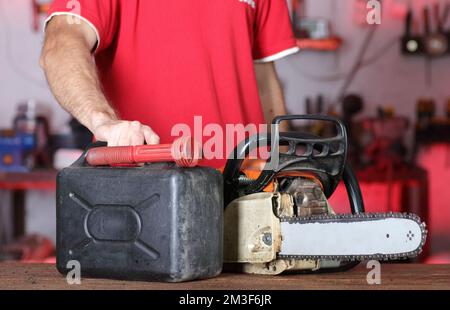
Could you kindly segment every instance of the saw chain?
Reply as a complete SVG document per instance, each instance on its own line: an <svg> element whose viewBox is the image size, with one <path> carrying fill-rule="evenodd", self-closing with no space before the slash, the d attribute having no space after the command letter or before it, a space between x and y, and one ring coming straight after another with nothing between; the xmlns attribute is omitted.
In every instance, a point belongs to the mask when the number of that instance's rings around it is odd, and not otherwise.
<svg viewBox="0 0 450 310"><path fill-rule="evenodd" d="M422 236L420 244L416 250L410 252L394 254L357 255L335 255L331 256L325 255L278 255L278 259L310 260L335 260L352 262L356 261L377 260L381 261L392 260L399 260L411 258L414 258L420 254L425 244L428 232L426 228L426 225L417 215L409 213L396 213L391 212L387 213L371 213L349 214L327 215L321 215L301 218L299 217L283 217L279 219L283 223L288 223L293 225L298 224L321 223L344 222L354 222L376 220L382 219L397 218L409 219L419 224Z"/></svg>

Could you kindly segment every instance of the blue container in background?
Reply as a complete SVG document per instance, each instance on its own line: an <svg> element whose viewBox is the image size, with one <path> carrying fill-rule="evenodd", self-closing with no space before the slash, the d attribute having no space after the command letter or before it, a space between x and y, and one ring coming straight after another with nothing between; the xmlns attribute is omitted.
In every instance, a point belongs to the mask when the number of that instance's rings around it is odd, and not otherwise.
<svg viewBox="0 0 450 310"><path fill-rule="evenodd" d="M5 172L28 172L33 166L33 151L36 144L34 135L21 133L17 133L14 131L0 131L0 171Z"/></svg>

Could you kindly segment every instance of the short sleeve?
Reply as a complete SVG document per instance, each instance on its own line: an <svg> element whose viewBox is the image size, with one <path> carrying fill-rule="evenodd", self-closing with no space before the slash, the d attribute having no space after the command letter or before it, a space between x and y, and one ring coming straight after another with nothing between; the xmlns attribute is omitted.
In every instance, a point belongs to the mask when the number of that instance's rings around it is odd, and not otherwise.
<svg viewBox="0 0 450 310"><path fill-rule="evenodd" d="M257 2L257 12L255 30L255 37L253 49L253 57L256 62L270 62L287 56L294 53L298 52L299 48L297 46L293 32L286 0L261 0Z"/></svg>
<svg viewBox="0 0 450 310"><path fill-rule="evenodd" d="M116 34L119 21L119 14L120 0L53 0L50 7L48 17L45 23L44 28L47 24L54 16L63 15L79 17L90 25L97 35L97 41L96 52L102 51L110 46L114 39Z"/></svg>

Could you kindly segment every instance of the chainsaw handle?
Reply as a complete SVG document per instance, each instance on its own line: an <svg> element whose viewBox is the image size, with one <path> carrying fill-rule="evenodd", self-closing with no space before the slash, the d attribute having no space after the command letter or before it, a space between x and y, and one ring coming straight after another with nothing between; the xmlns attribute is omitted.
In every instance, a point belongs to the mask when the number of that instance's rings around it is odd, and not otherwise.
<svg viewBox="0 0 450 310"><path fill-rule="evenodd" d="M352 213L364 213L365 209L361 191L356 176L346 160L347 152L347 135L345 125L339 120L335 118L321 115L289 115L275 118L273 122L272 135L266 134L251 136L236 147L223 172L224 177L226 205L234 199L238 197L254 193L261 192L280 171L292 171L299 170L311 172L317 175L322 184L325 194L329 199L342 179L344 181L349 199ZM271 166L266 165L258 179L248 184L239 184L242 164L251 151L261 146L271 146L271 159L273 159L274 152L278 152L280 143L289 144L289 150L287 154L279 153L279 162ZM334 138L320 138L312 134L299 132L293 133L279 133L280 122L294 120L316 120L335 123L337 134ZM307 151L301 155L296 155L296 148L300 145L307 146ZM320 154L314 154L314 148L318 145L322 146Z"/></svg>
<svg viewBox="0 0 450 310"><path fill-rule="evenodd" d="M343 179L347 192L351 208L352 214L356 214L365 213L365 207L363 198L359 183L353 170L351 166L347 163L344 168Z"/></svg>
<svg viewBox="0 0 450 310"><path fill-rule="evenodd" d="M322 185L327 199L331 196L341 180L344 171L347 154L347 136L345 125L337 118L321 115L290 115L274 118L271 136L267 134L260 134L249 138L237 146L227 163L224 172L225 186L230 193L235 192L239 196L260 192L267 186L276 174L282 171L295 171L299 170L316 174ZM244 159L259 146L271 146L270 159L267 163L259 178L249 184L240 185L238 180ZM321 138L305 132L279 132L279 126L281 122L295 120L320 121L335 125L336 135L330 138ZM290 150L286 153L279 153L279 145L288 145ZM300 146L307 150L301 154L296 152ZM230 196L228 200L235 198Z"/></svg>

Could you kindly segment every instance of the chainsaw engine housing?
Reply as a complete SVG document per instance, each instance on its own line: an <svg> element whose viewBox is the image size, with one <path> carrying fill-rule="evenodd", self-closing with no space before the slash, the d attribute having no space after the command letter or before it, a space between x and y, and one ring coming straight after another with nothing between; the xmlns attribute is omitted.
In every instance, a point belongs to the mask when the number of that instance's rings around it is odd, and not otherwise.
<svg viewBox="0 0 450 310"><path fill-rule="evenodd" d="M319 185L313 181L301 178L289 180L288 192L262 192L244 196L235 200L228 205L225 214L225 230L224 234L225 254L224 259L225 263L231 263L230 267L246 273L276 275L288 271L316 271L320 269L341 267L341 262L328 260L310 260L278 259L278 255L281 251L282 239L280 218L317 215L334 213L327 201Z"/></svg>

